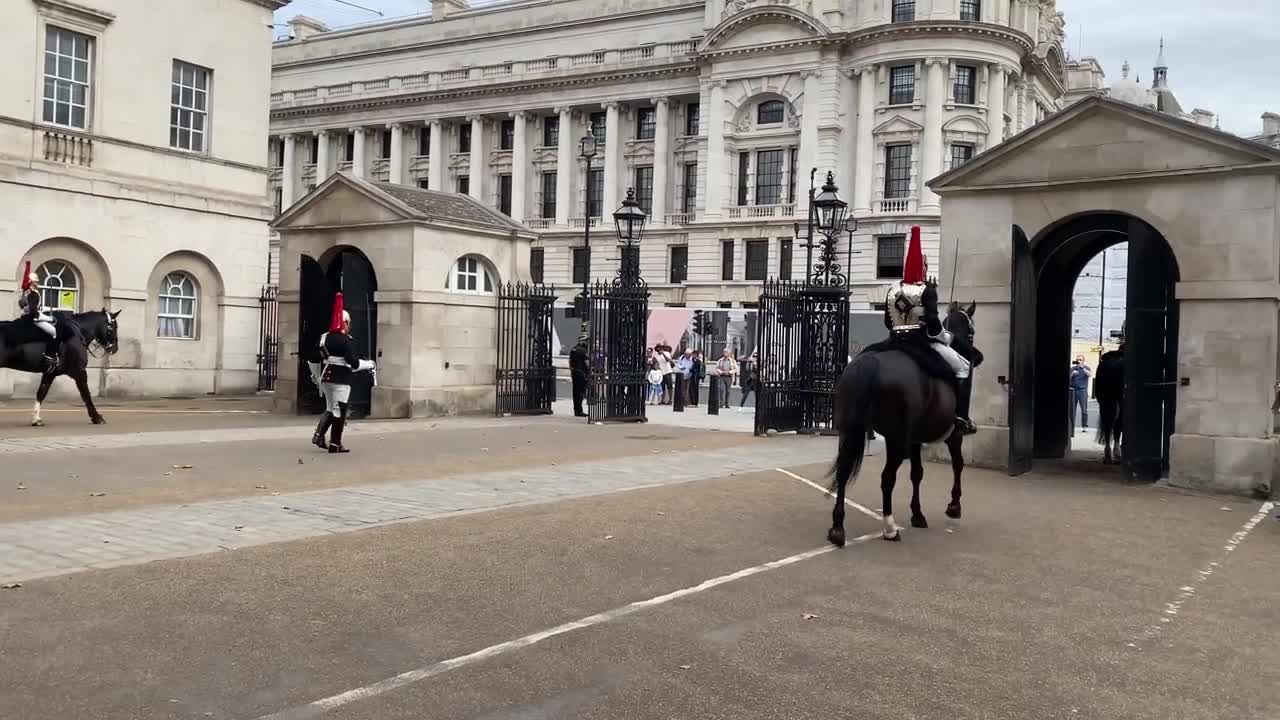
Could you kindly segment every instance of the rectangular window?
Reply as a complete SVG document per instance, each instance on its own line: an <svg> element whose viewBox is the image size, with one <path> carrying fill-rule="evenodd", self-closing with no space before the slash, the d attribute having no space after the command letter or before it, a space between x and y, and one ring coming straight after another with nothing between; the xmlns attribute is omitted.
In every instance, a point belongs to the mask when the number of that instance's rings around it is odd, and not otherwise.
<svg viewBox="0 0 1280 720"><path fill-rule="evenodd" d="M429 189L429 181L428 177L423 177L418 179L417 186L421 189Z"/></svg>
<svg viewBox="0 0 1280 720"><path fill-rule="evenodd" d="M49 25L46 30L43 81L43 122L87 130L90 104L92 37Z"/></svg>
<svg viewBox="0 0 1280 720"><path fill-rule="evenodd" d="M514 146L514 138L515 128L514 119L502 120L500 127L499 150L512 150Z"/></svg>
<svg viewBox="0 0 1280 720"><path fill-rule="evenodd" d="M309 139L308 154L308 163L315 166L318 162L318 153L321 137L313 137Z"/></svg>
<svg viewBox="0 0 1280 720"><path fill-rule="evenodd" d="M283 187L276 187L274 190L274 198L273 202L274 208L274 215L278 217L281 213L283 209Z"/></svg>
<svg viewBox="0 0 1280 720"><path fill-rule="evenodd" d="M559 143L559 134L560 130L559 123L559 116L553 115L544 117L542 144L545 147L557 147Z"/></svg>
<svg viewBox="0 0 1280 720"><path fill-rule="evenodd" d="M392 157L392 139L393 131L389 129L385 129L380 132L379 143L379 159L388 160Z"/></svg>
<svg viewBox="0 0 1280 720"><path fill-rule="evenodd" d="M955 102L959 104L975 104L975 99L977 68L972 66L957 66L953 86Z"/></svg>
<svg viewBox="0 0 1280 720"><path fill-rule="evenodd" d="M607 142L607 112L598 112L591 114L589 119L591 132L598 144L603 144Z"/></svg>
<svg viewBox="0 0 1280 720"><path fill-rule="evenodd" d="M782 179L785 156L785 150L766 150L757 153L755 180L755 205L775 205L780 203L782 198Z"/></svg>
<svg viewBox="0 0 1280 720"><path fill-rule="evenodd" d="M670 247L670 283L675 284L686 282L688 275L688 245L676 245Z"/></svg>
<svg viewBox="0 0 1280 720"><path fill-rule="evenodd" d="M530 272L531 280L535 283L544 283L544 248L531 248L530 253Z"/></svg>
<svg viewBox="0 0 1280 720"><path fill-rule="evenodd" d="M792 272L792 263L793 241L791 238L779 238L779 280L790 280Z"/></svg>
<svg viewBox="0 0 1280 720"><path fill-rule="evenodd" d="M345 143L344 158L345 162L353 162L356 138L354 132L349 132L346 136Z"/></svg>
<svg viewBox="0 0 1280 720"><path fill-rule="evenodd" d="M422 157L430 157L431 130L430 125L418 129L418 155Z"/></svg>
<svg viewBox="0 0 1280 720"><path fill-rule="evenodd" d="M655 138L656 130L656 108L643 108L637 111L637 139L642 140L651 140Z"/></svg>
<svg viewBox="0 0 1280 720"><path fill-rule="evenodd" d="M700 117L700 107L699 103L690 103L686 105L685 130L685 135L690 136L697 136L699 133Z"/></svg>
<svg viewBox="0 0 1280 720"><path fill-rule="evenodd" d="M210 82L211 70L174 59L172 68L169 143L171 147L198 153L205 152L207 144Z"/></svg>
<svg viewBox="0 0 1280 720"><path fill-rule="evenodd" d="M746 206L748 203L750 153L744 152L740 152L738 158L738 181L737 206Z"/></svg>
<svg viewBox="0 0 1280 720"><path fill-rule="evenodd" d="M951 154L951 169L957 168L966 163L971 159L974 153L974 146L970 144L956 143L950 146Z"/></svg>
<svg viewBox="0 0 1280 720"><path fill-rule="evenodd" d="M461 176L456 179L457 189L458 194L469 194L469 176Z"/></svg>
<svg viewBox="0 0 1280 720"><path fill-rule="evenodd" d="M876 278L881 279L895 279L903 277L903 271L905 255L905 235L886 235L876 237L877 254L876 261Z"/></svg>
<svg viewBox="0 0 1280 720"><path fill-rule="evenodd" d="M554 170L549 172L543 172L541 176L541 217L547 219L553 219L556 215L557 193L557 174Z"/></svg>
<svg viewBox="0 0 1280 720"><path fill-rule="evenodd" d="M788 203L796 203L797 170L798 168L798 148L794 147L790 149L789 169Z"/></svg>
<svg viewBox="0 0 1280 720"><path fill-rule="evenodd" d="M762 281L767 278L769 240L751 240L746 242L746 267L745 280Z"/></svg>
<svg viewBox="0 0 1280 720"><path fill-rule="evenodd" d="M641 209L646 215L651 215L652 211L654 187L654 170L652 166L635 168L635 180L634 184L635 198Z"/></svg>
<svg viewBox="0 0 1280 720"><path fill-rule="evenodd" d="M892 22L909 22L915 20L915 4L914 0L893 0L892 9Z"/></svg>
<svg viewBox="0 0 1280 720"><path fill-rule="evenodd" d="M572 283L577 284L588 282L590 269L590 248L576 247L572 249Z"/></svg>
<svg viewBox="0 0 1280 720"><path fill-rule="evenodd" d="M471 149L472 132L472 128L470 124L466 124L458 126L458 153L470 153Z"/></svg>
<svg viewBox="0 0 1280 720"><path fill-rule="evenodd" d="M604 169L592 169L588 178L587 197L587 202L588 216L593 218L602 217L603 189L604 189Z"/></svg>
<svg viewBox="0 0 1280 720"><path fill-rule="evenodd" d="M694 212L696 208L696 199L698 168L698 165L695 161L694 163L686 163L684 167L682 209L682 213L686 214L690 214Z"/></svg>
<svg viewBox="0 0 1280 720"><path fill-rule="evenodd" d="M779 124L783 122L785 113L784 105L781 101L771 100L760 103L757 108L757 124L761 125L774 124Z"/></svg>
<svg viewBox="0 0 1280 720"><path fill-rule="evenodd" d="M895 144L886 146L886 166L884 192L884 197L888 199L908 197L910 192L912 146L908 144Z"/></svg>
<svg viewBox="0 0 1280 720"><path fill-rule="evenodd" d="M722 280L729 281L734 280L734 240L724 240L722 243Z"/></svg>
<svg viewBox="0 0 1280 720"><path fill-rule="evenodd" d="M889 105L910 104L914 101L915 85L915 67L912 65L892 67L890 71L890 80Z"/></svg>
<svg viewBox="0 0 1280 720"><path fill-rule="evenodd" d="M981 0L960 0L960 19L967 21L979 21L981 16Z"/></svg>
<svg viewBox="0 0 1280 720"><path fill-rule="evenodd" d="M508 174L502 174L498 176L498 207L499 211L509 216L511 215L512 205L512 175Z"/></svg>

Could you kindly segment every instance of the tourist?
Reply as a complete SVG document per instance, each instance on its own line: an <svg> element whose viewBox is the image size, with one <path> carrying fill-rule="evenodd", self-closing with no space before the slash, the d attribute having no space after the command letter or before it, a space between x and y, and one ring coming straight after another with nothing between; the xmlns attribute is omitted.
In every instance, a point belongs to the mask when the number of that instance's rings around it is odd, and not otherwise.
<svg viewBox="0 0 1280 720"><path fill-rule="evenodd" d="M663 400L663 374L659 368L657 358L650 360L647 376L649 387L649 405L657 405Z"/></svg>
<svg viewBox="0 0 1280 720"><path fill-rule="evenodd" d="M729 400L729 392L733 381L739 370L738 365L733 356L730 348L726 346L723 351L722 356L715 366L714 371L715 376L714 380L718 385L720 407L727 409L730 405Z"/></svg>
<svg viewBox="0 0 1280 720"><path fill-rule="evenodd" d="M1078 355L1072 365L1070 371L1069 382L1072 398L1072 415L1079 408L1082 429L1088 429L1088 391L1091 372L1086 364L1084 355Z"/></svg>
<svg viewBox="0 0 1280 720"><path fill-rule="evenodd" d="M758 367L758 352L753 350L749 357L741 363L739 369L741 393L740 405L738 409L742 413L749 396L756 390Z"/></svg>

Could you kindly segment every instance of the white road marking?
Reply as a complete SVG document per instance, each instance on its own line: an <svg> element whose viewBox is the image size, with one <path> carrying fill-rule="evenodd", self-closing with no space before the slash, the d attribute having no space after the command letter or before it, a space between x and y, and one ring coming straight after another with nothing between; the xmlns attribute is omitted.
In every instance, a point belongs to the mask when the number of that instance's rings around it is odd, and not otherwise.
<svg viewBox="0 0 1280 720"><path fill-rule="evenodd" d="M1258 512L1245 523L1225 544L1218 561L1210 562L1198 571L1195 579L1192 583L1181 587L1178 594L1172 602L1166 603L1158 622L1151 625L1127 643L1127 647L1140 649L1138 643L1155 638L1178 615L1184 604L1194 597L1199 586L1207 582L1228 556L1247 536L1275 507L1275 502L1263 502Z"/></svg>
<svg viewBox="0 0 1280 720"><path fill-rule="evenodd" d="M748 577L804 561L837 550L834 546L828 545L703 581L699 584L586 617L510 641L494 645L475 652L408 671L374 683L302 705L261 716L256 720L300 720L317 717L327 712L352 703L372 698L402 687L409 685L516 650L534 645L555 636L605 623ZM852 538L847 544L856 544L881 537L880 531Z"/></svg>
<svg viewBox="0 0 1280 720"><path fill-rule="evenodd" d="M835 494L828 489L823 487L812 481L782 468L774 468L779 472L792 478L800 481L824 493L829 497L834 498ZM878 521L882 520L882 514L853 501L846 496L845 504L861 512Z"/></svg>

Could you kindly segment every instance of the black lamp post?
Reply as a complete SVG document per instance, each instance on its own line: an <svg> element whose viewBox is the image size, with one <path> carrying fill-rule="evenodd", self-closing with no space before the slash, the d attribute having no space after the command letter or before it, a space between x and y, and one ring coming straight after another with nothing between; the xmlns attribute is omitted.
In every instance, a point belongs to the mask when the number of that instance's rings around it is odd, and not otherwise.
<svg viewBox="0 0 1280 720"><path fill-rule="evenodd" d="M847 268L839 266L836 251L840 234L847 234L849 240L847 265L851 262L852 248L852 237L857 228L857 220L848 214L848 203L839 198L833 172L829 171L820 192L816 188L814 182L817 171L815 167L811 172L811 186L809 190L809 215L805 238L807 270L806 275L806 285L823 287L848 287ZM815 248L819 248L819 256L815 265L813 254ZM797 239L801 239L798 223L795 228ZM818 243L814 244L815 234L819 236Z"/></svg>
<svg viewBox="0 0 1280 720"><path fill-rule="evenodd" d="M613 213L619 240L622 244L622 255L619 273L620 284L625 287L641 285L639 257L639 245L648 218L635 199L634 188L628 188L626 196L618 210Z"/></svg>
<svg viewBox="0 0 1280 720"><path fill-rule="evenodd" d="M579 309L578 313L581 321L580 334L584 336L589 335L589 299L590 263L590 233L592 221L590 197L591 191L591 178L592 162L597 153L597 141L593 132L589 130L580 140L580 157L585 161L584 222L584 261L587 265L584 269Z"/></svg>

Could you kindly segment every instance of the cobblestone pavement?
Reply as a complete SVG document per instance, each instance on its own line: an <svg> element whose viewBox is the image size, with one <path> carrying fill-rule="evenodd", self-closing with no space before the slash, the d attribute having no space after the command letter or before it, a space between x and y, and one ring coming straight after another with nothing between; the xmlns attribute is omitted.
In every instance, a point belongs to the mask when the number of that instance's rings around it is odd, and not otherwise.
<svg viewBox="0 0 1280 720"><path fill-rule="evenodd" d="M495 508L520 503L538 502L659 485L668 485L803 462L830 455L835 448L832 439L792 437L761 441L757 445L712 451L691 451L667 454L662 474L655 474L650 464L633 457L517 470L442 477L291 494L102 513L0 524L0 578L6 582L199 554L301 538L317 537L385 524ZM21 452L84 447L130 447L193 442L189 433L148 433L136 435L44 440L8 452ZM201 442L232 442L239 439L261 439L273 429L227 429L200 433ZM362 433L422 429L419 423L361 423ZM296 428L283 428L288 434L296 434Z"/></svg>

